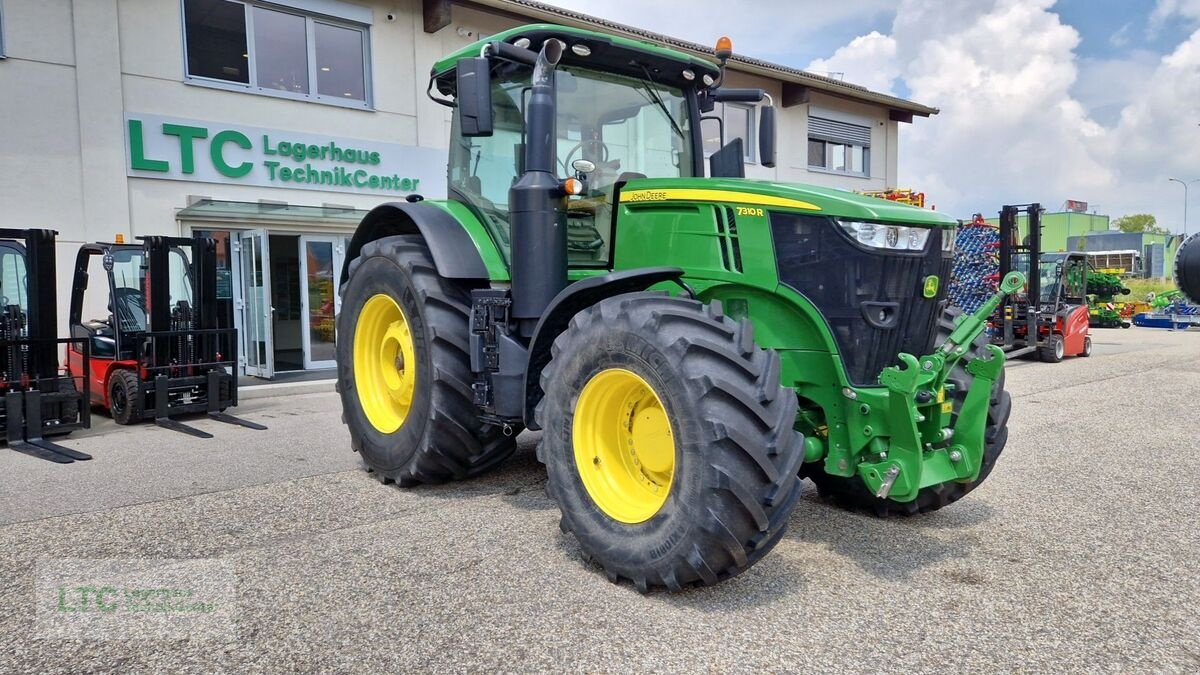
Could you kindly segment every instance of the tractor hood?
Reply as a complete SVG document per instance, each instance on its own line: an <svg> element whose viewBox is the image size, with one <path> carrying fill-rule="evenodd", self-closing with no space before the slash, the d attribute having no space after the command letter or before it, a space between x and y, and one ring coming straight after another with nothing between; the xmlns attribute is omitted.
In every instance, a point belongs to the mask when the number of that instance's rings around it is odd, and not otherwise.
<svg viewBox="0 0 1200 675"><path fill-rule="evenodd" d="M958 221L941 213L847 191L810 185L781 183L772 181L730 178L665 178L661 179L634 179L625 183L620 192L620 202L651 202L666 201L721 202L804 212L856 220L889 222L943 228L954 227Z"/></svg>

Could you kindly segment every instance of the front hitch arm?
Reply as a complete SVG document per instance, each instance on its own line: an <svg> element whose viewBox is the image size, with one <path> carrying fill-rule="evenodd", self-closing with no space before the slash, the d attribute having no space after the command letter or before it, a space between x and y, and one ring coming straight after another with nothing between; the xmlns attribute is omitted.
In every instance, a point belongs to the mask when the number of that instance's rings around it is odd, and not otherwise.
<svg viewBox="0 0 1200 675"><path fill-rule="evenodd" d="M1011 272L1004 277L998 291L973 314L960 316L950 336L934 353L918 358L908 354L899 354L901 365L884 368L879 381L888 388L888 410L890 437L886 453L877 461L860 463L858 473L874 496L904 502L915 500L921 488L950 480L975 480L982 464L988 410L992 389L1004 365L1003 351L993 345L986 345L985 354L970 361L965 368L976 379L964 400L953 428L949 428L949 405L918 408L918 397L943 401L945 382L953 368L987 326L987 321L1007 295L1023 287L1026 278L1020 272ZM941 438L923 437L919 425L935 413ZM933 448L933 442L952 441L947 447Z"/></svg>
<svg viewBox="0 0 1200 675"><path fill-rule="evenodd" d="M999 286L999 290L979 307L975 313L961 315L956 321L954 329L940 348L941 353L947 356L947 365L952 367L954 362L963 356L974 341L987 327L988 320L1007 296L1023 287L1027 280L1022 273L1014 271L1006 274Z"/></svg>

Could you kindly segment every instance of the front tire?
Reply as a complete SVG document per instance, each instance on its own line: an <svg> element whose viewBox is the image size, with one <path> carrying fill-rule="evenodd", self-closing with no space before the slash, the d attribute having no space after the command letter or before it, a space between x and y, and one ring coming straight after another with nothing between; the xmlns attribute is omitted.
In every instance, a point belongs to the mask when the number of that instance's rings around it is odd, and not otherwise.
<svg viewBox="0 0 1200 675"><path fill-rule="evenodd" d="M545 395L536 412L544 432L537 454L548 470L548 489L562 512L561 529L574 535L586 557L598 563L612 582L629 578L640 592L660 585L674 591L689 585L708 585L731 577L750 567L779 542L801 490L797 472L803 459L802 438L793 428L797 406L793 392L780 386L780 362L777 354L754 346L751 325L724 317L719 306L647 292L612 297L580 312L553 344L552 359L540 376Z"/></svg>
<svg viewBox="0 0 1200 675"><path fill-rule="evenodd" d="M1002 370L993 387L985 431L985 448L979 475L971 482L952 481L922 488L915 500L903 503L875 497L858 476L844 477L827 474L819 464L812 464L805 467L806 476L816 484L822 497L836 504L855 510L864 510L879 516L907 516L936 511L964 497L980 485L989 476L1008 439L1007 425L1011 410L1011 397L1005 389L1005 374ZM974 377L965 370L967 361L981 355L989 342L986 333L977 338L965 357L956 364L947 379L955 388L947 394L953 404L952 423L957 422L958 415ZM937 344L941 344L955 328L954 319L962 312L956 308L946 310L940 320Z"/></svg>
<svg viewBox="0 0 1200 675"><path fill-rule="evenodd" d="M427 245L418 235L385 237L362 246L361 254L350 263L348 280L342 288L342 310L338 318L337 362L339 391L353 449L360 453L366 466L383 480L406 486L468 478L492 469L515 450L515 438L503 436L501 428L483 423L473 402L468 346L470 306L469 289L438 274Z"/></svg>
<svg viewBox="0 0 1200 675"><path fill-rule="evenodd" d="M1065 347L1062 335L1052 334L1048 336L1045 344L1039 347L1037 352L1041 362L1058 363L1063 360L1065 353Z"/></svg>
<svg viewBox="0 0 1200 675"><path fill-rule="evenodd" d="M130 370L121 368L115 371L109 378L109 408L111 416L116 423L122 425L129 425L140 421L143 416L143 403L140 384L137 374Z"/></svg>

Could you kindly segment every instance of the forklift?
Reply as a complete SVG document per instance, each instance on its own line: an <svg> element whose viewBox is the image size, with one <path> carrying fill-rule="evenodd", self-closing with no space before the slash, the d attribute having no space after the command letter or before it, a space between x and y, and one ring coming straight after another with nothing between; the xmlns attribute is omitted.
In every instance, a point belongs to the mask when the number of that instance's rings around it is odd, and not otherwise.
<svg viewBox="0 0 1200 675"><path fill-rule="evenodd" d="M46 437L64 435L90 426L90 411L72 376L59 373L59 346L73 343L85 354L89 348L85 341L59 338L57 334L55 243L57 231L42 229L0 229L0 388L4 396L4 405L0 407L0 429L10 449L51 462L64 464L91 459L91 455L50 442ZM86 369L80 372L85 380L87 376Z"/></svg>
<svg viewBox="0 0 1200 675"><path fill-rule="evenodd" d="M213 435L171 418L181 415L205 413L212 419L261 431L267 427L223 412L238 403L236 329L218 325L216 282L216 245L213 239L198 237L139 236L140 244L110 243L84 244L77 254L69 319L73 336L88 344L87 351L68 346L68 370L72 373L84 373L91 403L107 409L118 424L130 424L149 419L164 428L207 439ZM91 263L99 257L106 282L108 318L83 319Z"/></svg>
<svg viewBox="0 0 1200 675"><path fill-rule="evenodd" d="M1089 265L1086 255L1080 252L1041 253L1041 215L1044 209L1037 203L1023 205L1005 205L1000 212L1000 278L1014 270L1023 273L1027 280L1025 292L1010 294L996 311L990 322L991 342L1002 349L1010 358L1035 354L1041 361L1058 363L1066 356L1091 356L1092 342L1089 332L1089 310L1087 302L1087 280ZM1018 216L1023 213L1027 215L1028 233L1024 240L1019 239Z"/></svg>

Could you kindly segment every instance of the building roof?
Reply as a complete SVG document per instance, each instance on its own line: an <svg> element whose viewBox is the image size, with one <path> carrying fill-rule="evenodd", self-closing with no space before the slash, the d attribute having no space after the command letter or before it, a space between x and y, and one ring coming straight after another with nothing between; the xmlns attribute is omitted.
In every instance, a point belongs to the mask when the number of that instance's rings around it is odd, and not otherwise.
<svg viewBox="0 0 1200 675"><path fill-rule="evenodd" d="M939 109L894 96L872 91L862 86L735 53L729 61L729 67L735 70L802 86L830 95L880 105L912 115L926 117L939 113ZM709 59L713 57L713 48L706 46L566 9L555 7L531 0L454 0L461 4L491 9L537 20L602 30L624 36L663 43L679 50Z"/></svg>

